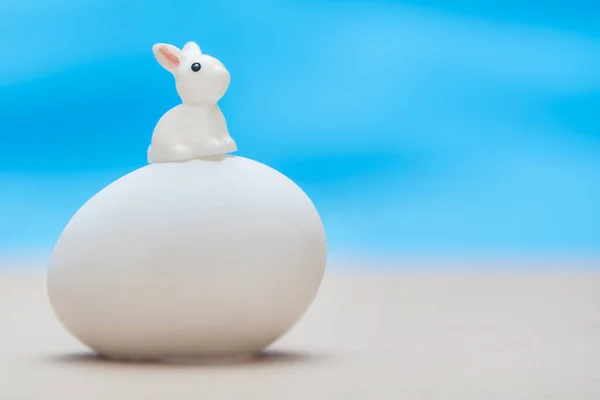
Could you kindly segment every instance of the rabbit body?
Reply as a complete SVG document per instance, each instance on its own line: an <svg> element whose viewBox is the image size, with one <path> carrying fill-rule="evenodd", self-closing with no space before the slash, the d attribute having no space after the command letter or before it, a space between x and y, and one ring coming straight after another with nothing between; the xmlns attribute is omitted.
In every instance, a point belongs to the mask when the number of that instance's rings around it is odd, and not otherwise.
<svg viewBox="0 0 600 400"><path fill-rule="evenodd" d="M148 162L184 161L191 159L232 152L237 150L236 144L229 134L224 116L217 104L187 104L183 103L173 108L161 117L156 126L153 133L151 145L148 152Z"/></svg>

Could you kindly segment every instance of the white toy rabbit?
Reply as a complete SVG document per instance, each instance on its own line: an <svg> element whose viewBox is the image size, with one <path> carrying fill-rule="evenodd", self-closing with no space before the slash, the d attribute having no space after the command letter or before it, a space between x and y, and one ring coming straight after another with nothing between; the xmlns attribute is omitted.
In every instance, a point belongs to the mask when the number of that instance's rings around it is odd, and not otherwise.
<svg viewBox="0 0 600 400"><path fill-rule="evenodd" d="M202 53L198 45L189 41L181 50L170 44L157 44L153 46L153 52L159 64L174 75L177 91L183 102L163 115L155 127L148 153L148 162L153 163L186 161L191 159L229 153L237 150L237 146L229 134L224 116L216 103L226 93L230 80L230 75L221 62L215 58Z"/></svg>

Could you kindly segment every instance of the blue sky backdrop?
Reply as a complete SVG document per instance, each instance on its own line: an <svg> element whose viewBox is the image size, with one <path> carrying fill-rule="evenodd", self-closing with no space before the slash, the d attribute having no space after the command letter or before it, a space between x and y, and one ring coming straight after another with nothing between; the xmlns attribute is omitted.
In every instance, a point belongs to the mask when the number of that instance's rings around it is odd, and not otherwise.
<svg viewBox="0 0 600 400"><path fill-rule="evenodd" d="M412 1L290 0L156 1L0 0L0 254L48 254L71 215L92 195L118 177L145 164L146 151L155 124L162 114L179 102L171 76L155 62L150 48L156 41L182 46L188 40L196 40L206 53L217 56L233 76L230 89L220 103L241 155L266 163L294 179L312 198L324 219L332 252L386 256L399 254L430 255L599 255L600 247L600 3L590 0L527 2L516 1L416 0Z"/></svg>

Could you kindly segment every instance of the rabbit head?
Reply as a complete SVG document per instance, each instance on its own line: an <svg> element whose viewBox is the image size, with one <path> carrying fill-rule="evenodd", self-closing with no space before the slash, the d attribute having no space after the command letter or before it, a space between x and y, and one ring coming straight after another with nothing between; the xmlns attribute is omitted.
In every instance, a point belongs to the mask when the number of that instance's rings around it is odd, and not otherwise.
<svg viewBox="0 0 600 400"><path fill-rule="evenodd" d="M229 86L230 76L223 64L215 58L202 53L198 45L193 42L188 42L181 50L171 44L155 44L152 51L160 65L174 75L176 82L176 89L183 102L190 104L215 104L224 94Z"/></svg>

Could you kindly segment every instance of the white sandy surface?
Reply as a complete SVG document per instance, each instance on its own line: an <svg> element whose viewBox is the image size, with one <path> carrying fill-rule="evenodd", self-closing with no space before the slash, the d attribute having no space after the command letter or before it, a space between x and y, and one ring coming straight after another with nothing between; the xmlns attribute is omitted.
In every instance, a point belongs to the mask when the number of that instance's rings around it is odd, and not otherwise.
<svg viewBox="0 0 600 400"><path fill-rule="evenodd" d="M469 275L359 274L328 273L314 304L303 319L265 354L250 361L226 364L123 364L102 360L92 355L66 332L54 317L46 299L43 273L35 272L0 272L0 400L43 399L85 400L102 399L262 399L369 399L413 399L600 400L600 274Z"/></svg>

